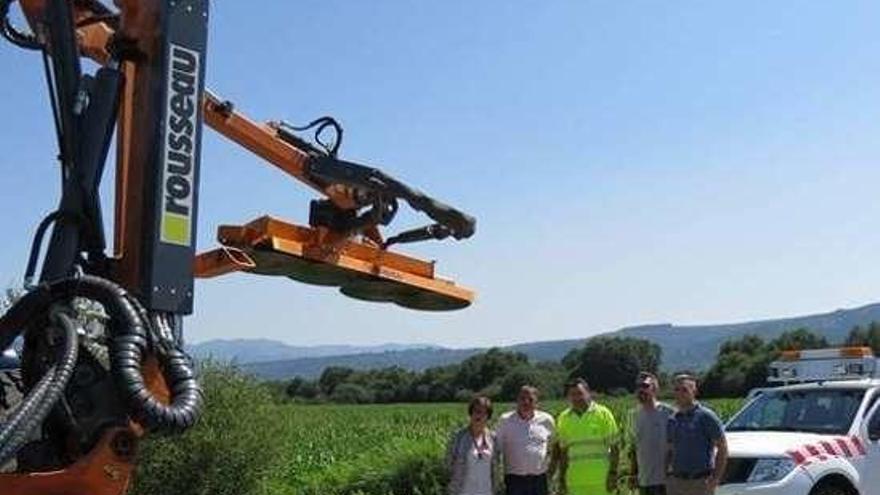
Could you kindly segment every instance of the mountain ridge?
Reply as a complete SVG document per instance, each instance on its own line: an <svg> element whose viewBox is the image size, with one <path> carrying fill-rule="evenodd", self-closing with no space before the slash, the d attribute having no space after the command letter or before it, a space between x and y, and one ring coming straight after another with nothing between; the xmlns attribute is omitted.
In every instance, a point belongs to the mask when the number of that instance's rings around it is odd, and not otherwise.
<svg viewBox="0 0 880 495"><path fill-rule="evenodd" d="M261 338L250 339L244 338L234 339L213 339L188 345L187 350L194 356L200 359L210 359L247 364L295 359L325 357L352 354L370 354L401 350L428 349L441 347L428 344L403 344L391 343L359 346L353 345L331 345L295 346L271 339Z"/></svg>
<svg viewBox="0 0 880 495"><path fill-rule="evenodd" d="M706 369L714 361L719 347L726 340L740 337L747 334L756 334L766 339L775 338L785 331L800 328L808 328L824 336L832 343L841 343L854 325L866 325L873 321L880 321L880 302L847 309L841 309L817 314L723 324L701 325L649 324L629 326L589 337L559 340L527 342L498 347L511 351L522 352L535 361L559 360L571 350L582 345L590 338L601 336L640 337L660 345L663 351L663 369L670 371L687 369L696 371ZM254 362L239 361L242 369L264 379L282 379L297 375L314 378L327 366L345 366L362 369L396 366L418 371L426 368L457 363L489 348L479 347L456 349L426 345L408 349L386 348L378 352L315 356Z"/></svg>

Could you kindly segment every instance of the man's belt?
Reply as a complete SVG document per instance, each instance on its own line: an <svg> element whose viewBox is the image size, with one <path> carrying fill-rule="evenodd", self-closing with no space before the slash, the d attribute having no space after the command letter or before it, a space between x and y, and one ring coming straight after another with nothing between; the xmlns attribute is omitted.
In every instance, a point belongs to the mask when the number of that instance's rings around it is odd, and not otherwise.
<svg viewBox="0 0 880 495"><path fill-rule="evenodd" d="M689 473L673 473L671 476L675 478L687 480L696 480L706 478L712 475L712 470L707 470L703 471Z"/></svg>

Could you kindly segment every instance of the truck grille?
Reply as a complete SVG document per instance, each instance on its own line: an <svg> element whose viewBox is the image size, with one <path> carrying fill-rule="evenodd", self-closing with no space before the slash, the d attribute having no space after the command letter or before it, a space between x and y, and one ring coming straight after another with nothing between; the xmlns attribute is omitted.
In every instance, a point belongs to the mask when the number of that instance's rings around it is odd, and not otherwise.
<svg viewBox="0 0 880 495"><path fill-rule="evenodd" d="M729 458L727 467L723 478L721 484L734 484L745 483L748 479L756 463L756 459L752 458Z"/></svg>

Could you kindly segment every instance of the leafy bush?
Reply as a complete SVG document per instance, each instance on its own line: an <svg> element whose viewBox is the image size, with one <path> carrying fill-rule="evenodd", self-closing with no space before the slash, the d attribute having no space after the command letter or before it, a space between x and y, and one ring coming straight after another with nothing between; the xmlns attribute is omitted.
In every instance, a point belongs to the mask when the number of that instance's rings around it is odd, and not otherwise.
<svg viewBox="0 0 880 495"><path fill-rule="evenodd" d="M273 398L267 389L230 367L207 364L201 370L201 379L205 392L206 411L199 424L184 435L168 437L150 436L143 444L133 490L134 495L242 495L256 493L260 482L279 454L280 425L272 418Z"/></svg>
<svg viewBox="0 0 880 495"><path fill-rule="evenodd" d="M334 391L330 397L333 402L341 403L360 404L371 403L374 399L374 397L370 390L360 385L349 383L342 383L335 387Z"/></svg>

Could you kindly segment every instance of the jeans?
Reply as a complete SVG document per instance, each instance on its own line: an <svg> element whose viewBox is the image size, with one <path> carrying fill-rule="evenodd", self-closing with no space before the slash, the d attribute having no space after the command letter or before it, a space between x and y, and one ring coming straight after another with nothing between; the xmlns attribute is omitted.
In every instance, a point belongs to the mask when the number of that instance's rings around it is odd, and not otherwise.
<svg viewBox="0 0 880 495"><path fill-rule="evenodd" d="M505 475L505 495L548 495L547 476L545 474L531 476Z"/></svg>
<svg viewBox="0 0 880 495"><path fill-rule="evenodd" d="M666 495L666 489L665 485L653 485L651 486L639 487L639 495Z"/></svg>
<svg viewBox="0 0 880 495"><path fill-rule="evenodd" d="M683 479L672 476L667 480L667 488L669 495L713 495L713 492L710 491L707 484L707 478L689 479Z"/></svg>

